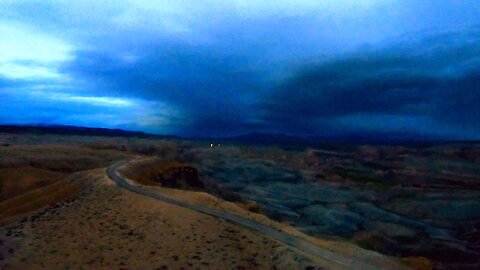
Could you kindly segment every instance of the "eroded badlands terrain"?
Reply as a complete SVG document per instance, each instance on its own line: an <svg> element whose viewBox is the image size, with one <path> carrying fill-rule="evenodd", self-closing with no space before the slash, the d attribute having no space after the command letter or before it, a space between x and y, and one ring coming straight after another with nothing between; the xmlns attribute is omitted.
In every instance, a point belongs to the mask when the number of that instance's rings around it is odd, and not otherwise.
<svg viewBox="0 0 480 270"><path fill-rule="evenodd" d="M239 215L306 239L321 247L355 260L364 261L391 269L478 269L480 254L480 144L458 143L419 145L332 145L324 147L299 147L291 148L226 144L212 149L204 142L152 138L13 134L0 134L0 265L9 269L90 269L94 268L151 269L310 269L341 269L338 265L302 252L275 240L238 225L124 190L106 176L105 168L119 160L132 160L129 164L119 170L132 183L176 199Z"/></svg>

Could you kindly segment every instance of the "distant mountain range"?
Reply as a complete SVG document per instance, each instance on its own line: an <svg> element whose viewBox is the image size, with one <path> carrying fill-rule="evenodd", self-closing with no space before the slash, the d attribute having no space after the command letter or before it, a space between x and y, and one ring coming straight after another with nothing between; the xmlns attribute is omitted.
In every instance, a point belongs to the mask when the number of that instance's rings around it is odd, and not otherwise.
<svg viewBox="0 0 480 270"><path fill-rule="evenodd" d="M0 125L0 132L6 133L21 134L46 134L67 135L90 136L99 136L122 137L130 137L153 138L179 138L178 136L170 135L157 135L136 131L127 131L119 129L98 128L84 127L73 126L63 125Z"/></svg>
<svg viewBox="0 0 480 270"><path fill-rule="evenodd" d="M221 143L234 143L260 145L304 146L314 146L323 147L338 144L424 144L429 144L437 142L445 142L449 140L421 136L414 134L382 133L368 133L348 134L325 136L296 136L277 133L268 133L253 132L237 136L215 138L201 137L203 138L192 137L183 139ZM183 138L175 135L159 135L146 133L138 131L128 131L119 129L97 128L62 125L0 125L0 132L18 134L47 134L68 135L91 136L130 137L165 139L181 139Z"/></svg>
<svg viewBox="0 0 480 270"><path fill-rule="evenodd" d="M266 144L297 146L315 146L322 147L334 144L419 144L445 141L437 138L422 136L417 135L419 134L404 134L382 133L355 133L335 135L315 136L297 136L273 133L265 133L254 132L243 135L212 140L217 141L232 142L250 144L257 144L261 145Z"/></svg>

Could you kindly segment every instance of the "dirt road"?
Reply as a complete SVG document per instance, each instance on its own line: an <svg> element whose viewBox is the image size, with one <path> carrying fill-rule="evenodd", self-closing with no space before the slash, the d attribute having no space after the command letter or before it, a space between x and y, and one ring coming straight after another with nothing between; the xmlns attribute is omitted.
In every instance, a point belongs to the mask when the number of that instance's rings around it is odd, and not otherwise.
<svg viewBox="0 0 480 270"><path fill-rule="evenodd" d="M108 176L120 187L139 194L178 206L182 207L228 221L248 228L270 238L281 242L291 247L320 259L328 261L336 266L337 269L363 269L367 270L384 269L380 266L374 265L367 262L351 259L317 246L305 239L295 236L246 218L206 207L201 205L197 205L174 199L165 196L156 191L141 187L132 185L119 175L117 174L116 169L128 161L119 161L108 167L106 171ZM398 264L398 269L406 269L402 265Z"/></svg>

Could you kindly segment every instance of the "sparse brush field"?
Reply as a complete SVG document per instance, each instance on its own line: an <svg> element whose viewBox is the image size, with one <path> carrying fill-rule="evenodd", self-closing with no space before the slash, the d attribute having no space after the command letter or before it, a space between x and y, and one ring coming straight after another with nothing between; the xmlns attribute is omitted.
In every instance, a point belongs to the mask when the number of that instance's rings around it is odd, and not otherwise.
<svg viewBox="0 0 480 270"><path fill-rule="evenodd" d="M300 231L318 239L337 239L391 256L404 259L416 269L428 269L433 265L438 269L469 267L473 269L480 267L480 176L480 143L469 143L395 146L367 145L333 146L327 149L307 148L288 149L272 146L253 146L225 144L217 148L210 148L208 143L200 141L194 142L171 139L120 137L12 134L0 134L0 223L6 226L49 206L71 200L92 187L102 175L102 169L117 160L134 160L118 171L126 177L146 187L179 196L175 189L186 189L197 195L206 193L230 202L251 214L255 212L282 223L291 225ZM96 170L96 177L84 177L90 170ZM104 213L91 207L92 215ZM145 213L145 227L151 218ZM104 265L118 265L115 259ZM42 226L52 229L46 220ZM232 267L237 264L217 264ZM105 223L96 217L98 224ZM188 267L191 262L183 261ZM39 247L45 244L35 243ZM102 207L109 208L106 203Z"/></svg>
<svg viewBox="0 0 480 270"><path fill-rule="evenodd" d="M176 154L175 144L167 141L149 141L144 139L130 138L46 135L22 135L0 134L0 222L6 222L15 216L58 202L75 194L90 183L77 181L74 174L81 171L105 167L113 161L127 158L140 154L146 154L162 156L172 156Z"/></svg>
<svg viewBox="0 0 480 270"><path fill-rule="evenodd" d="M121 152L109 150L102 150L94 151L80 145L53 145L13 145L0 147L0 209L0 220L5 220L16 215L28 212L59 201L73 195L88 183L76 181L74 173L95 168L104 167L111 161L126 156Z"/></svg>
<svg viewBox="0 0 480 270"><path fill-rule="evenodd" d="M14 269L53 268L94 269L131 268L154 269L267 269L271 267L295 269L303 269L315 264L315 259L291 250L283 245L238 226L204 215L139 196L115 186L106 176L103 169L115 160L133 159L139 156L150 156L155 162L132 168L130 175L142 183L142 176L146 184L153 184L149 179L156 172L165 172L165 169L183 167L183 151L179 151L179 142L125 138L100 138L56 136L1 136L0 158L0 268ZM208 195L194 192L193 195L178 193L185 198L208 198L207 203L214 199ZM230 208L239 213L248 213L232 203ZM213 206L222 205L219 200Z"/></svg>
<svg viewBox="0 0 480 270"><path fill-rule="evenodd" d="M92 186L71 200L53 205L42 211L8 226L0 232L10 236L11 241L3 240L4 235L0 235L6 253L0 254L8 259L7 269L273 269L303 269L316 265L316 260L292 250L286 246L237 225L205 215L138 195L117 187L108 180L101 170L94 170L79 173L79 180L94 179ZM170 194L201 201L213 201L210 195L185 192ZM230 209L241 212L235 205L229 205ZM225 205L220 203L217 200L216 205Z"/></svg>

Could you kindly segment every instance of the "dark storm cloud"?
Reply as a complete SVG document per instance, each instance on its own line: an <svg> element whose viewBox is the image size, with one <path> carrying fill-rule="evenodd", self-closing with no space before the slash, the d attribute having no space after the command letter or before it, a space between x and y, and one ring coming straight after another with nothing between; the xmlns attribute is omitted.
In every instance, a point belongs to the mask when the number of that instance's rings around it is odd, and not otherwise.
<svg viewBox="0 0 480 270"><path fill-rule="evenodd" d="M152 132L197 136L221 136L253 131L280 132L303 135L339 134L352 132L402 134L425 134L467 138L480 137L480 124L478 119L479 35L471 26L479 23L480 2L475 0L456 1L372 0L279 0L274 2L249 0L170 1L166 0L136 1L131 0L75 1L4 0L0 23L0 35L7 37L0 45L0 92L3 107L0 111L0 122L10 118L20 121L91 125L137 129Z"/></svg>
<svg viewBox="0 0 480 270"><path fill-rule="evenodd" d="M332 59L324 63L306 65L272 88L263 73L251 67L247 59L233 52L213 51L211 47L192 46L173 44L162 44L127 55L112 50L107 54L103 51L77 51L75 55L76 60L63 67L61 71L80 78L98 94L109 95L163 102L178 112L174 124L181 134L192 135L233 134L255 130L303 134L320 134L327 129L333 134L363 130L369 127L371 121L384 121L382 132L396 131L398 119L418 118L427 119L431 135L436 135L451 127L458 125L476 131L480 124L479 112L480 92L479 88L480 64L480 33L476 31L456 32L433 35L427 38L406 41L375 50L361 51L350 55ZM352 121L364 121L364 123L337 125L336 119L354 117ZM414 133L417 126L412 124L407 132Z"/></svg>
<svg viewBox="0 0 480 270"><path fill-rule="evenodd" d="M245 60L237 56L218 52L213 52L208 48L194 48L187 46L160 45L143 51L132 59L114 52L107 55L103 52L89 51L80 51L75 54L76 61L64 66L62 71L82 79L84 83L92 85L96 89L102 89L104 95L111 95L129 98L140 98L164 103L179 112L177 116L176 123L183 134L197 134L202 135L202 130L207 134L220 133L239 132L247 126L250 113L248 106L254 101L250 99L262 85L262 81L254 70L250 70Z"/></svg>
<svg viewBox="0 0 480 270"><path fill-rule="evenodd" d="M432 129L432 135L441 126L459 126L480 131L480 48L480 32L476 30L468 33L453 33L438 35L415 42L367 52L360 52L356 54L327 62L306 67L274 89L260 102L264 116L272 121L281 122L285 125L308 126L312 123L357 115L364 115L363 121L367 127L370 116L423 117L437 123Z"/></svg>

